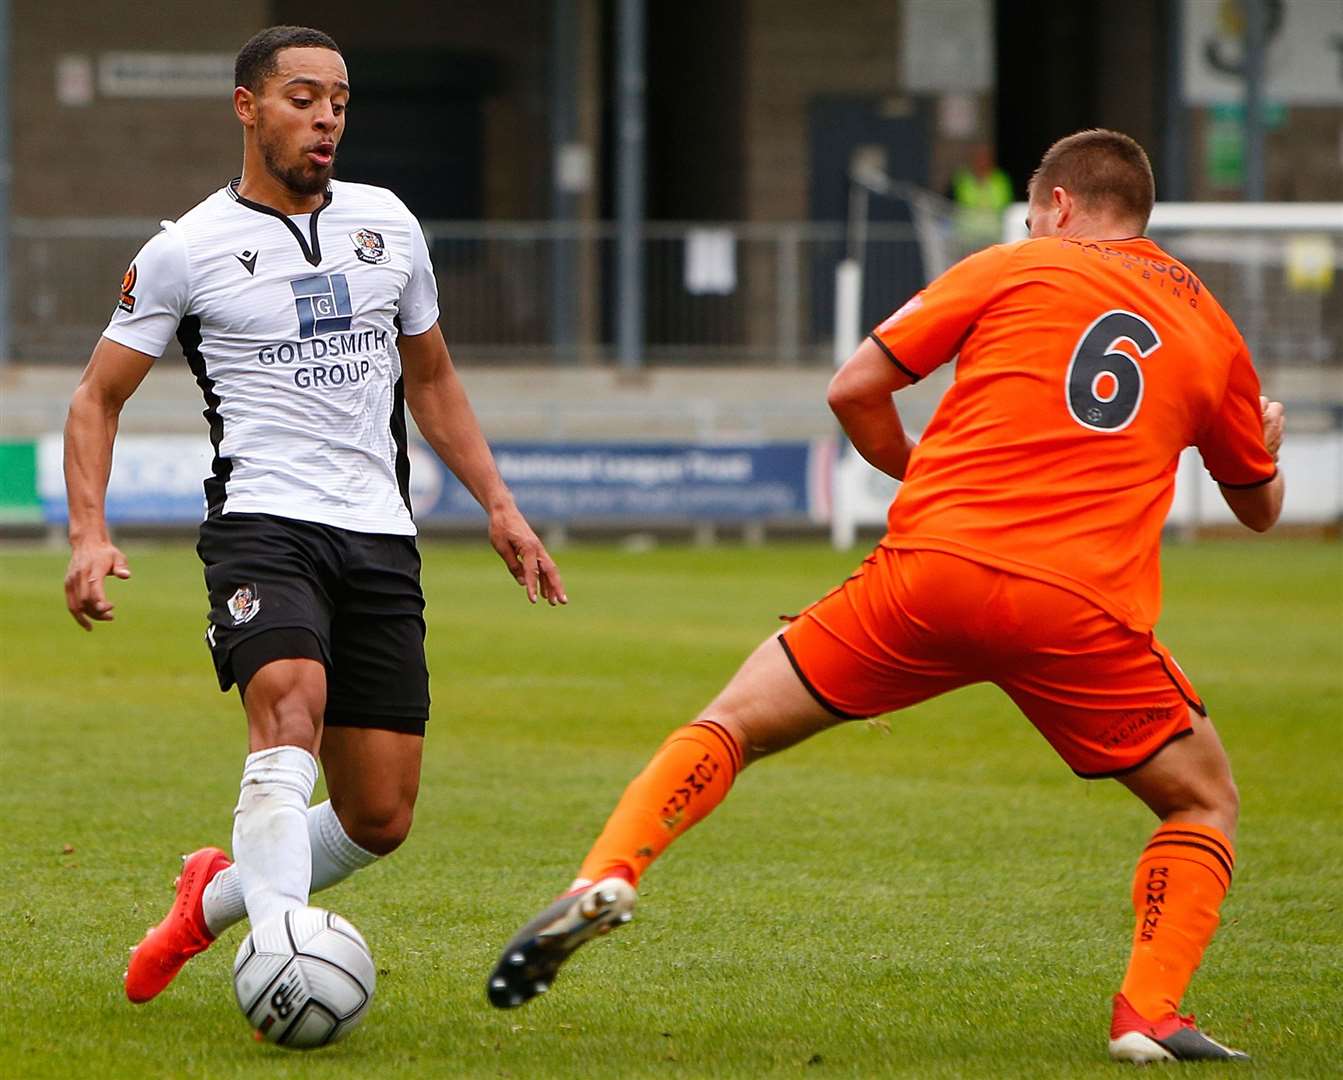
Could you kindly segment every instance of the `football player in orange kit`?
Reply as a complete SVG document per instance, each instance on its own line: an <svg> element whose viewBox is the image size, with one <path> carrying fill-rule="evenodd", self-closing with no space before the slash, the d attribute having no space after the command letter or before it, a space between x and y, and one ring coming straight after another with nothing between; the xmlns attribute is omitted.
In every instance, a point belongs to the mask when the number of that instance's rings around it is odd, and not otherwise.
<svg viewBox="0 0 1343 1080"><path fill-rule="evenodd" d="M1159 545L1181 450L1195 445L1235 516L1256 532L1270 529L1280 514L1284 485L1275 463L1283 429L1282 405L1264 400L1242 336L1197 276L1143 236L1155 196L1150 163L1141 147L1122 133L1090 129L1062 139L1047 151L1030 184L1029 240L989 248L956 264L877 328L833 377L828 400L857 450L876 467L904 481L890 511L888 532L857 572L761 645L695 722L674 732L626 790L570 889L513 936L488 981L488 995L500 1007L517 1006L548 987L563 960L584 942L630 919L638 877L669 843L718 805L743 766L844 720L872 717L981 680L998 684L1079 776L1117 778L1161 819L1138 860L1132 891L1136 922L1129 968L1114 1001L1109 1053L1128 1061L1244 1058L1204 1035L1177 1007L1216 927L1233 868L1238 799L1225 752L1195 690L1153 633L1160 600ZM917 446L903 431L891 395L957 356L956 376Z"/></svg>

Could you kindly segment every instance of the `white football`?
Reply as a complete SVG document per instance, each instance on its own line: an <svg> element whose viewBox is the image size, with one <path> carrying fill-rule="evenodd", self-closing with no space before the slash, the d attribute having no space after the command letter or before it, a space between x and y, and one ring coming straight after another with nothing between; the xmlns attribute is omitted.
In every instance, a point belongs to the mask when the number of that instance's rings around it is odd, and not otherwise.
<svg viewBox="0 0 1343 1080"><path fill-rule="evenodd" d="M249 1024L269 1041L288 1048L309 1049L327 1045L344 1037L360 1023L370 1004L375 986L375 969L370 951L361 935L345 918L320 908L304 906L270 919L249 933L240 946L234 962L233 976L236 999Z"/></svg>

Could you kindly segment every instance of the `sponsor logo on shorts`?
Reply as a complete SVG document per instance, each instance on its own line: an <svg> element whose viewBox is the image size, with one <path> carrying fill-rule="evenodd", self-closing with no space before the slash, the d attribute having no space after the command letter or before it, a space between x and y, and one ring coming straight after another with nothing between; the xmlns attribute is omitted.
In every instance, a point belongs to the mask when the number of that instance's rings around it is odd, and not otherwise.
<svg viewBox="0 0 1343 1080"><path fill-rule="evenodd" d="M1150 728L1169 719L1172 711L1171 706L1161 708L1150 708L1125 714L1102 735L1101 742L1108 748L1113 749L1142 741L1147 735Z"/></svg>
<svg viewBox="0 0 1343 1080"><path fill-rule="evenodd" d="M260 608L260 599L258 586L254 584L247 584L238 588L227 603L227 608L234 621L235 626L243 625L255 617Z"/></svg>

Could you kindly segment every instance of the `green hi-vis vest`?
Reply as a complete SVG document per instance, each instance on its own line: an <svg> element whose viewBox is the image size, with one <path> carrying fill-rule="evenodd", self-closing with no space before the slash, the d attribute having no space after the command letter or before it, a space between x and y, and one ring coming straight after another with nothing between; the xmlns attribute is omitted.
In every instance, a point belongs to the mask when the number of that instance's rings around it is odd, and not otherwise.
<svg viewBox="0 0 1343 1080"><path fill-rule="evenodd" d="M981 179L970 170L964 169L957 173L954 182L954 198L959 206L970 209L1001 211L1011 204L1013 195L1010 181L1002 169L995 169L986 177Z"/></svg>

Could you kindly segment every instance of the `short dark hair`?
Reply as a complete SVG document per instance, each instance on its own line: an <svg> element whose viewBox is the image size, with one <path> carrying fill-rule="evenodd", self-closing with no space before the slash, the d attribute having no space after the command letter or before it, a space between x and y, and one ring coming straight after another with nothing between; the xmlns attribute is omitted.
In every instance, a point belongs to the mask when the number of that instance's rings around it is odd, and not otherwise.
<svg viewBox="0 0 1343 1080"><path fill-rule="evenodd" d="M235 86L242 86L254 92L258 91L266 79L278 72L277 54L287 47L317 47L329 49L339 54L341 50L333 38L322 31L306 27L281 25L267 28L257 33L242 46L235 60Z"/></svg>
<svg viewBox="0 0 1343 1080"><path fill-rule="evenodd" d="M1125 134L1105 129L1087 129L1058 140L1046 152L1030 181L1028 190L1031 200L1044 199L1054 186L1062 187L1086 206L1102 205L1138 222L1140 230L1145 229L1155 200L1155 182L1147 154L1137 142Z"/></svg>

